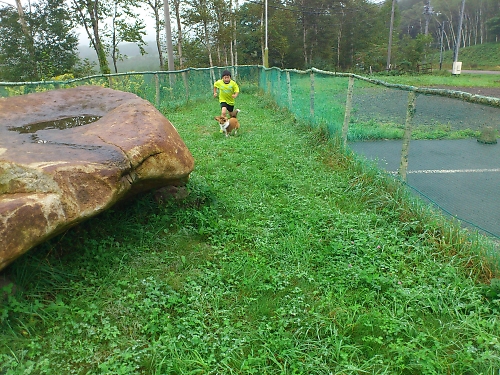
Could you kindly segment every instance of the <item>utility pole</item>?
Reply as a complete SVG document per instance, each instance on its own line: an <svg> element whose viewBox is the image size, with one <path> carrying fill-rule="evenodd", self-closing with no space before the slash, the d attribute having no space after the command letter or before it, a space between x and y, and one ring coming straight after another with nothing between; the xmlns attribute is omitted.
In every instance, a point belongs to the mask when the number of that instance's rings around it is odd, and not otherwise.
<svg viewBox="0 0 500 375"><path fill-rule="evenodd" d="M169 7L168 0L164 0L164 17L166 37L167 47L168 67L168 71L173 71L175 70L174 61L173 51L172 34L171 29L170 12Z"/></svg>
<svg viewBox="0 0 500 375"><path fill-rule="evenodd" d="M441 30L440 37L440 55L439 70L443 69L442 68L443 56L443 48L444 30L444 26L446 21L442 21L444 22L440 23L440 32Z"/></svg>
<svg viewBox="0 0 500 375"><path fill-rule="evenodd" d="M453 68L452 73L455 74L459 74L460 69L461 71L461 66L459 67L458 60L458 55L460 46L461 38L461 34L463 18L464 11L465 5L465 0L462 0L461 9L459 19L458 31L457 32L457 37L455 45L453 63Z"/></svg>
<svg viewBox="0 0 500 375"><path fill-rule="evenodd" d="M460 12L458 29L457 33L457 37L455 45L454 53L454 57L453 61L456 62L458 61L458 56L461 38L461 34L463 19L464 10L465 4L465 0L462 0L461 10Z"/></svg>
<svg viewBox="0 0 500 375"><path fill-rule="evenodd" d="M264 55L264 59L263 64L264 62L264 67L267 68L269 67L268 56L268 2L269 1L265 0L265 44Z"/></svg>
<svg viewBox="0 0 500 375"><path fill-rule="evenodd" d="M387 59L386 70L389 71L391 67L391 58L392 40L394 23L394 19L395 7L396 0L393 0L392 3L391 19L390 24L389 40L388 45L388 54Z"/></svg>
<svg viewBox="0 0 500 375"><path fill-rule="evenodd" d="M430 4L430 0L425 0L424 8L424 12L423 13L425 17L425 27L424 34L428 36L428 32L430 19L433 13L433 9Z"/></svg>

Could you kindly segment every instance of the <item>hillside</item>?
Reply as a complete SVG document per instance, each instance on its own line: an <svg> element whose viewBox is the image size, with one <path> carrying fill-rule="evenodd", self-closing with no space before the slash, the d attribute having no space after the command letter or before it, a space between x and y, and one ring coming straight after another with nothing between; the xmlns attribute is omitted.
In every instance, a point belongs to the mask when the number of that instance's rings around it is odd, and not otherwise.
<svg viewBox="0 0 500 375"><path fill-rule="evenodd" d="M500 70L500 43L486 43L470 47L460 48L458 61L462 61L462 70ZM145 47L147 54L142 56L137 45L130 43L124 43L119 46L121 54L125 56L124 60L118 62L118 72L141 71L154 71L159 69L159 59L154 40L146 42L149 44ZM87 45L79 45L78 49L81 58L87 58L91 61L97 62L96 53ZM447 70L451 69L453 60L453 51L450 50L443 53L443 69ZM439 67L439 52L430 56L430 60L435 70Z"/></svg>
<svg viewBox="0 0 500 375"><path fill-rule="evenodd" d="M486 43L470 47L462 48L459 50L458 61L462 61L462 69L467 70L500 70L500 43ZM453 60L453 51L450 50L443 53L443 69L451 69ZM438 52L431 56L431 61L434 67L439 67L439 52Z"/></svg>
<svg viewBox="0 0 500 375"><path fill-rule="evenodd" d="M145 47L146 53L145 55L141 55L138 46L133 43L124 43L119 45L120 52L124 57L122 61L118 61L117 65L118 69L118 73L134 71L156 71L159 67L159 62L158 53L156 49L155 41L148 41ZM82 44L78 46L79 56L83 59L87 58L92 62L97 62L97 59L95 51L87 45ZM111 60L109 60L110 69L113 69Z"/></svg>

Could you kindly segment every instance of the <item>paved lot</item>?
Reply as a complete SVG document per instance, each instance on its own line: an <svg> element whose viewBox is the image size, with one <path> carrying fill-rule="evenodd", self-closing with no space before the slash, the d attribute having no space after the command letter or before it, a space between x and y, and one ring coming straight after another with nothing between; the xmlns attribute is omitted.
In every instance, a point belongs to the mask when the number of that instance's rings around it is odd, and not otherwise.
<svg viewBox="0 0 500 375"><path fill-rule="evenodd" d="M489 235L500 238L500 144L490 145L482 144L473 139L465 140L435 140L431 141L413 140L410 144L407 182L415 193L427 201L433 202L446 212L462 220L466 226L472 225ZM402 141L377 141L375 142L354 142L349 145L352 150L370 160L376 161L379 167L389 172L395 172L399 169Z"/></svg>

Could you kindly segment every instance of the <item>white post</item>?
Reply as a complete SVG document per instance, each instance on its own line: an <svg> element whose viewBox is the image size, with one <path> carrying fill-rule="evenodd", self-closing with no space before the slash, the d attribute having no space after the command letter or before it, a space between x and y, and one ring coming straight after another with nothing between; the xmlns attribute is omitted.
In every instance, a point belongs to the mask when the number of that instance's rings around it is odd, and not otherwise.
<svg viewBox="0 0 500 375"><path fill-rule="evenodd" d="M453 64L452 73L453 75L460 74L461 72L461 62L458 62L458 55L460 46L461 38L461 31L462 27L464 10L465 4L465 0L462 0L461 9L459 19L459 23L457 32L457 36L454 53Z"/></svg>

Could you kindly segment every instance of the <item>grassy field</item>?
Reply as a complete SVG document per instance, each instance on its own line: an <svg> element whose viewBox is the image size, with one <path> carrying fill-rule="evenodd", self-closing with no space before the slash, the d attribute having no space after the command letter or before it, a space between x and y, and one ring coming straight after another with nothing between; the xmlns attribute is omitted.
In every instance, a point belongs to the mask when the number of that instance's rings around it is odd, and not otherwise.
<svg viewBox="0 0 500 375"><path fill-rule="evenodd" d="M185 199L157 202L148 194L88 221L32 251L14 263L4 272L17 285L4 288L8 294L0 310L0 374L441 374L497 374L500 367L500 329L498 323L500 285L493 255L498 246L478 235L462 231L457 224L446 220L412 198L402 185L343 152L319 130L312 130L275 106L255 90L248 90L239 97L241 134L227 139L220 134L213 116L219 112L217 101L200 102L166 115L173 122L197 161Z"/></svg>
<svg viewBox="0 0 500 375"><path fill-rule="evenodd" d="M483 87L500 88L500 74L498 75L475 73L466 73L458 75L453 75L449 72L435 72L431 74L403 75L397 76L382 74L375 76L376 78L386 82L422 87L442 86L455 87Z"/></svg>
<svg viewBox="0 0 500 375"><path fill-rule="evenodd" d="M458 61L462 61L462 69L469 70L500 70L500 43L485 43L459 49ZM453 61L453 51L450 50L443 53L443 69L451 70ZM434 70L439 69L439 53L435 53L431 58Z"/></svg>
<svg viewBox="0 0 500 375"><path fill-rule="evenodd" d="M446 51L443 55L443 63L442 70L439 70L439 53L431 55L429 59L433 68L433 74L422 74L395 76L388 75L383 72L375 74L380 75L380 79L388 82L404 84L422 87L440 86L477 87L489 87L500 88L500 75L483 74L479 73L475 74L465 73L458 75L451 75L452 64L453 60L453 51ZM500 71L500 43L487 43L459 49L459 59L462 63L462 70L489 70Z"/></svg>
<svg viewBox="0 0 500 375"><path fill-rule="evenodd" d="M369 76L369 80L364 80L360 77L356 77L353 89L353 101L347 137L349 141L389 139L401 139L404 133L408 100L408 92L403 86L447 88L454 91L472 91L481 88L482 92L490 92L500 96L500 76L484 74L466 74L456 77L449 73L428 75L406 75L394 76L385 74ZM331 134L341 134L344 118L344 112L348 87L348 78L317 73L312 80L310 75L291 72L290 77L290 87L280 83L276 76L269 79L273 84L271 91L279 104L290 109L298 118L309 119L317 125L327 126ZM416 101L416 114L413 119L412 139L454 139L477 138L485 124L496 126L500 111L497 107L474 104L455 98L418 94ZM389 82L399 86L388 88L378 82ZM314 95L311 97L311 87L314 87ZM281 82L285 81L285 77L281 77Z"/></svg>

